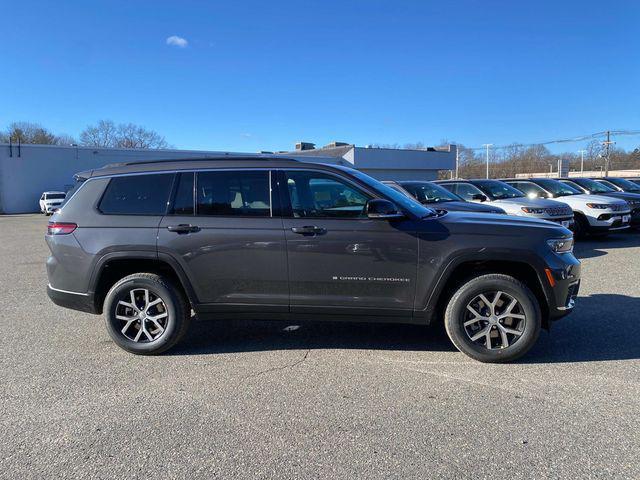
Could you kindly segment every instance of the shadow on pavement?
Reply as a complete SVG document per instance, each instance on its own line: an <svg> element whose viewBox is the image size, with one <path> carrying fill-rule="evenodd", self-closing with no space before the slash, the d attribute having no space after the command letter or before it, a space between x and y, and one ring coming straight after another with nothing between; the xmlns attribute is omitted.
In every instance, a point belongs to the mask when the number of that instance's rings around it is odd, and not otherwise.
<svg viewBox="0 0 640 480"><path fill-rule="evenodd" d="M169 355L190 355L271 350L302 349L362 349L385 350L427 351L456 351L442 329L411 325L319 322L302 322L296 324L299 328L291 328L291 322L262 321L204 321L193 323L188 335L177 347L168 352Z"/></svg>
<svg viewBox="0 0 640 480"><path fill-rule="evenodd" d="M536 345L521 362L528 363L578 362L636 359L640 357L640 337L637 333L640 326L640 298L614 294L597 294L586 297L579 297L575 312L553 324L550 334L542 333Z"/></svg>
<svg viewBox="0 0 640 480"><path fill-rule="evenodd" d="M291 329L290 323L270 321L205 321L194 322L188 336L168 355L198 355L222 353L298 349L355 349L417 351L455 351L442 328L411 325L315 322L301 322L298 328ZM640 298L611 294L599 294L586 297L580 297L575 311L569 316L553 324L550 333L543 331L536 345L519 363L588 362L633 359L640 358L640 337L637 333L640 328Z"/></svg>
<svg viewBox="0 0 640 480"><path fill-rule="evenodd" d="M605 250L640 246L640 232L636 230L614 234L606 237L598 238L590 238L583 240L579 240L575 243L574 252L575 256L579 259L593 258L603 256L607 254Z"/></svg>

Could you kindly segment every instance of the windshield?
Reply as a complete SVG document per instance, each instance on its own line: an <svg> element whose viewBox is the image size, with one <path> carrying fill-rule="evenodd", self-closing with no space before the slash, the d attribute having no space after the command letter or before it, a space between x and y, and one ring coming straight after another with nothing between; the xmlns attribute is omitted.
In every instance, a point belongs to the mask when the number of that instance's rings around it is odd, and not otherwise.
<svg viewBox="0 0 640 480"><path fill-rule="evenodd" d="M480 188L483 192L493 200L524 197L525 195L520 191L503 182L495 180L477 180L472 183Z"/></svg>
<svg viewBox="0 0 640 480"><path fill-rule="evenodd" d="M422 203L441 203L455 201L463 201L463 199L439 185L428 182L400 182L400 185L412 194L416 199Z"/></svg>
<svg viewBox="0 0 640 480"><path fill-rule="evenodd" d="M628 180L620 178L608 178L602 180L611 183L621 188L625 191L630 192L640 192L640 185Z"/></svg>
<svg viewBox="0 0 640 480"><path fill-rule="evenodd" d="M50 193L45 195L47 200L59 199L63 199L65 198L65 194L61 193Z"/></svg>
<svg viewBox="0 0 640 480"><path fill-rule="evenodd" d="M569 185L561 183L560 181L551 179L543 179L536 182L545 189L550 192L556 197L568 196L571 195L580 194L581 192L575 188Z"/></svg>
<svg viewBox="0 0 640 480"><path fill-rule="evenodd" d="M359 171L344 167L336 167L347 172L374 189L379 192L402 208L409 211L414 215L420 218L428 216L436 215L435 211L422 205L422 204L417 201L369 176Z"/></svg>
<svg viewBox="0 0 640 480"><path fill-rule="evenodd" d="M571 180L587 189L591 193L610 193L616 191L612 188L607 186L590 179L584 178L580 178Z"/></svg>

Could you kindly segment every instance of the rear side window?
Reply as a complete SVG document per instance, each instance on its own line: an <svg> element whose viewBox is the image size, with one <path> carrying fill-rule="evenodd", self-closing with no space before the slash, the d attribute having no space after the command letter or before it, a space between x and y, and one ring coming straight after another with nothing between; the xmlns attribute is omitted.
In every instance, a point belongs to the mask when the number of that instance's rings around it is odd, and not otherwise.
<svg viewBox="0 0 640 480"><path fill-rule="evenodd" d="M111 178L99 206L99 210L105 214L134 215L164 215L166 209L173 178L173 174L152 174L148 175L136 175Z"/></svg>
<svg viewBox="0 0 640 480"><path fill-rule="evenodd" d="M271 215L271 195L268 171L240 171L197 172L196 188L197 194L197 215L210 216L250 216L267 217Z"/></svg>

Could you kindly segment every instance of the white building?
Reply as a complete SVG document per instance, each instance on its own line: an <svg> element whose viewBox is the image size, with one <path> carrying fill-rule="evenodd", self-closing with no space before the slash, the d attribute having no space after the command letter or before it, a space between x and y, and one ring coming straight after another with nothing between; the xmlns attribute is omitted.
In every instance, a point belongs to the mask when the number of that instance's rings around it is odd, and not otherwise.
<svg viewBox="0 0 640 480"><path fill-rule="evenodd" d="M43 191L66 191L74 184L73 175L77 172L101 167L108 164L131 161L212 157L221 155L238 156L261 156L265 157L282 156L315 162L349 165L380 179L435 179L439 170L449 170L455 167L455 145L446 150L409 150L365 148L342 144L333 145L329 148L297 150L286 154L253 154L205 151L179 150L148 150L39 145L18 145L0 144L0 214L35 212L39 210L38 201Z"/></svg>

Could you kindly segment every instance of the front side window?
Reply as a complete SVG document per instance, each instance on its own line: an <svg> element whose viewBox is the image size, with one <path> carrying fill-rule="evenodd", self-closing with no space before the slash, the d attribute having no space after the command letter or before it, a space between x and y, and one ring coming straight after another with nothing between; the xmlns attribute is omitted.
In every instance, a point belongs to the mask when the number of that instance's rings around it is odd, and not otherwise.
<svg viewBox="0 0 640 480"><path fill-rule="evenodd" d="M475 185L481 189L488 197L495 200L524 197L523 193L507 184L503 182L494 180L477 180L479 181L474 181Z"/></svg>
<svg viewBox="0 0 640 480"><path fill-rule="evenodd" d="M543 188L531 182L509 182L509 186L510 185L524 193L531 196L542 198L546 198L548 195Z"/></svg>
<svg viewBox="0 0 640 480"><path fill-rule="evenodd" d="M197 173L196 184L197 197L196 214L206 216L244 216L267 217L271 215L271 195L268 171L238 171L214 171Z"/></svg>
<svg viewBox="0 0 640 480"><path fill-rule="evenodd" d="M478 188L471 184L467 183L452 183L450 184L443 184L442 186L446 189L451 191L460 197L467 201L475 201L480 194L484 199L484 194Z"/></svg>
<svg viewBox="0 0 640 480"><path fill-rule="evenodd" d="M333 176L318 172L302 171L285 171L288 194L294 218L362 218L366 216L364 212L366 204L371 197L353 186Z"/></svg>
<svg viewBox="0 0 640 480"><path fill-rule="evenodd" d="M104 214L127 215L164 215L165 213L174 175L170 174L150 174L146 175L134 175L111 178L99 205L99 210Z"/></svg>

